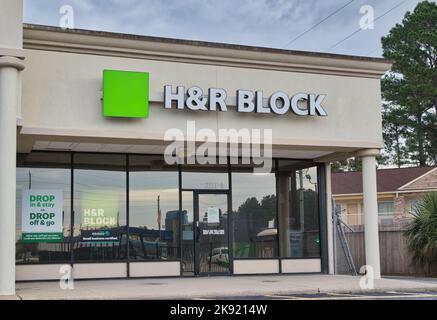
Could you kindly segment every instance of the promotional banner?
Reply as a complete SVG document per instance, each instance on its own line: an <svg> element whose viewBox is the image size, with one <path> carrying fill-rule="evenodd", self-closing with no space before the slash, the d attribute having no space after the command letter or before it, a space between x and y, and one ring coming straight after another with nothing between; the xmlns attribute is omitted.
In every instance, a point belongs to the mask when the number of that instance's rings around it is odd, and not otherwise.
<svg viewBox="0 0 437 320"><path fill-rule="evenodd" d="M109 243L119 241L119 233L115 230L119 225L120 202L116 195L107 194L96 192L90 190L83 193L81 202L82 208L82 218L81 241L87 243Z"/></svg>
<svg viewBox="0 0 437 320"><path fill-rule="evenodd" d="M25 243L38 243L63 242L63 219L62 215L63 199L63 190L23 190L22 217L22 241Z"/></svg>
<svg viewBox="0 0 437 320"><path fill-rule="evenodd" d="M117 227L119 223L119 214L120 210L119 206L120 204L117 196L104 194L91 191L83 192L81 204L82 204L82 228L86 230Z"/></svg>

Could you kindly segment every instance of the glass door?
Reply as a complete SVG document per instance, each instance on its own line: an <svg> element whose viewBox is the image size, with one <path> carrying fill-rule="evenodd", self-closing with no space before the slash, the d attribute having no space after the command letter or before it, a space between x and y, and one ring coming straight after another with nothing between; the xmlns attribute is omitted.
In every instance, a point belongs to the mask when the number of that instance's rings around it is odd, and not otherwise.
<svg viewBox="0 0 437 320"><path fill-rule="evenodd" d="M229 239L229 224L228 215L229 211L228 202L228 192L218 193L215 191L209 192L199 191L194 192L195 250L196 275L217 275L221 274L226 275L230 274Z"/></svg>

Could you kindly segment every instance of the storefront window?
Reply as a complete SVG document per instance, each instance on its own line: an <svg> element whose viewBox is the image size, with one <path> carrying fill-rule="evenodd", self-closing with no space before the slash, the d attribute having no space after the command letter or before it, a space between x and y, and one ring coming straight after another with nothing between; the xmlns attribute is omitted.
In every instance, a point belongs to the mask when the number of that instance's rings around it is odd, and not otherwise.
<svg viewBox="0 0 437 320"><path fill-rule="evenodd" d="M74 234L73 255L75 261L110 261L127 259L127 254L126 202L126 156L122 155L98 154L74 154Z"/></svg>
<svg viewBox="0 0 437 320"><path fill-rule="evenodd" d="M280 245L282 257L297 258L320 257L319 207L318 202L318 191L317 168L313 164L300 161L280 161L277 172L278 194L279 200L278 205L278 209L280 232Z"/></svg>
<svg viewBox="0 0 437 320"><path fill-rule="evenodd" d="M182 165L182 189L196 189L221 190L229 188L229 181L227 159L217 159L217 164L207 164L199 166L200 165ZM224 163L226 164L219 164Z"/></svg>
<svg viewBox="0 0 437 320"><path fill-rule="evenodd" d="M165 165L164 159L160 157L138 156L129 156L129 207L130 227L129 232L130 236L129 245L130 258L132 261L139 260L161 260L178 259L180 250L179 241L179 189L178 168Z"/></svg>
<svg viewBox="0 0 437 320"><path fill-rule="evenodd" d="M208 166L197 170L193 167L183 166L181 173L178 166L168 166L160 156L77 153L73 154L65 153L36 152L17 156L17 227L16 260L17 264L126 261L164 261L181 259L183 274L190 275L200 272L227 272L229 263L228 249L233 248L234 259L255 258L309 258L320 257L319 201L317 167L311 162L287 160L277 160L270 173L256 174L250 165L231 165L232 184L229 183L228 166ZM40 222L44 226L48 221L51 227L35 228ZM227 206L231 199L232 203L229 216ZM73 203L74 217L69 213ZM186 188L179 189L180 183ZM183 204L180 212L179 201ZM230 248L230 238L233 242Z"/></svg>
<svg viewBox="0 0 437 320"><path fill-rule="evenodd" d="M70 180L71 174L70 155L58 153L34 153L30 154L19 154L17 158L17 164L16 181L17 185L16 196L16 264L35 264L62 263L70 261ZM37 197L41 196L41 202Z"/></svg>
<svg viewBox="0 0 437 320"><path fill-rule="evenodd" d="M233 167L232 172L232 198L233 206L232 219L233 223L234 255L235 258L270 258L277 257L277 239L276 202L276 185L274 173L266 174L254 174L252 169L242 169L237 167Z"/></svg>

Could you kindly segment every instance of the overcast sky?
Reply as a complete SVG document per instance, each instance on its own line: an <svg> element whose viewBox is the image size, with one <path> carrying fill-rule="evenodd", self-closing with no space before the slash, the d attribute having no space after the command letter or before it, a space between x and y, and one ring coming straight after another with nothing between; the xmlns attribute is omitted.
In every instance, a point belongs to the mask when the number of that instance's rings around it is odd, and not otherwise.
<svg viewBox="0 0 437 320"><path fill-rule="evenodd" d="M28 23L59 26L60 16L59 9L64 5L71 5L74 10L74 18L75 28L145 35L250 45L278 48L283 48L299 35L343 7L345 7L290 45L286 48L297 50L316 51L367 56L381 56L380 40L396 23L401 22L405 13L414 9L419 0L347 0L165 0L25 0L24 21ZM338 43L360 29L360 8L365 5L371 5L374 9L375 24L373 30L362 30L343 42Z"/></svg>

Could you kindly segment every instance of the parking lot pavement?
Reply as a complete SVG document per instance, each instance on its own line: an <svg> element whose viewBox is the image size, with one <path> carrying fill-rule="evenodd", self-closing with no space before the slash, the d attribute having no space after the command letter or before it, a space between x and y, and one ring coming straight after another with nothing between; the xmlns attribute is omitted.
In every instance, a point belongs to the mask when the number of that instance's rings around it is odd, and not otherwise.
<svg viewBox="0 0 437 320"><path fill-rule="evenodd" d="M43 300L60 299L64 300L101 299L109 300L130 299L152 300L161 299L189 299L218 297L229 298L239 297L243 299L249 297L268 299L360 299L383 299L403 299L407 298L434 299L437 294L437 279L403 278L386 278L375 280L373 292L368 290L363 291L360 287L360 277L323 275L282 275L280 276L251 276L184 278L139 279L74 281L74 290L61 290L59 282L43 282L17 283L17 295L20 299L29 300ZM419 292L405 297L398 292L410 293ZM383 292L383 295L375 292Z"/></svg>
<svg viewBox="0 0 437 320"><path fill-rule="evenodd" d="M387 292L361 293L331 293L309 294L289 294L291 295L283 294L279 295L275 294L259 296L224 297L206 298L199 297L193 300L299 300L352 300L437 300L437 292L413 292L391 291L385 291Z"/></svg>

